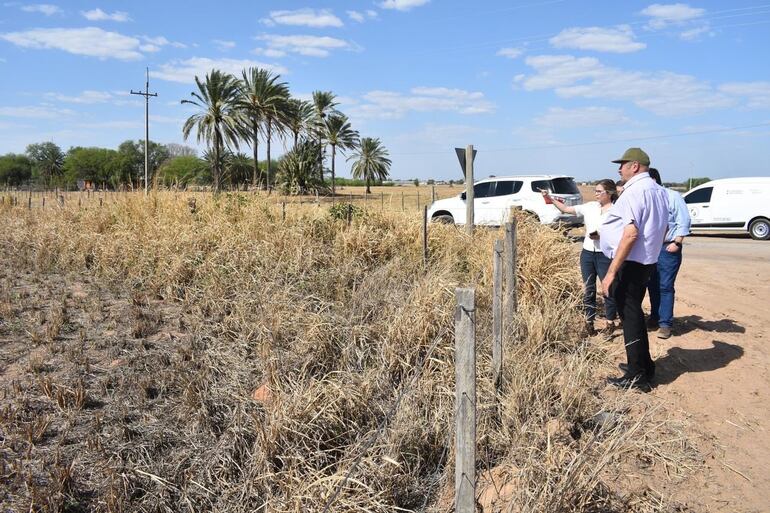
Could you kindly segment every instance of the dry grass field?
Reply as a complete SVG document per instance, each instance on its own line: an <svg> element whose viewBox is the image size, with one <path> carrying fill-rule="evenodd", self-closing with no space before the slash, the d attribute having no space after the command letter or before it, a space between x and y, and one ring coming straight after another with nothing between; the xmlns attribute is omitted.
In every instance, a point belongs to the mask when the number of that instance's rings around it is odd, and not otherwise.
<svg viewBox="0 0 770 513"><path fill-rule="evenodd" d="M327 205L297 204L283 211L277 198L246 194L198 195L192 210L188 194L112 195L99 206L98 195L76 201L70 194L63 208L0 205L0 481L1 511L166 511L375 512L452 510L454 393L453 338L454 287L476 287L478 383L478 499L485 512L668 512L687 510L647 481L674 486L699 466L699 457L682 433L683 421L672 419L655 397L604 389L603 379L614 367L612 343L581 338L580 281L571 244L557 232L522 218L519 222L518 251L519 315L505 336L505 390L496 402L490 374L491 248L500 231L479 229L472 238L452 226L430 225L428 265L423 264L417 203L412 214L368 208L357 213L350 224L331 215Z"/></svg>

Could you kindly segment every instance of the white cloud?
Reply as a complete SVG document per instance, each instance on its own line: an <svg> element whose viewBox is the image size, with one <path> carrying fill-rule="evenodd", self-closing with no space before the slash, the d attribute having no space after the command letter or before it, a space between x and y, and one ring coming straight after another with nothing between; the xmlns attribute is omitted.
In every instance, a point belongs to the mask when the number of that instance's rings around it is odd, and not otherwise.
<svg viewBox="0 0 770 513"><path fill-rule="evenodd" d="M73 126L83 129L135 129L144 128L144 122L136 121L99 121L97 122L85 122L77 123Z"/></svg>
<svg viewBox="0 0 770 513"><path fill-rule="evenodd" d="M123 60L135 60L141 58L139 39L114 32L110 32L94 27L69 29L65 28L35 29L25 31L0 34L0 38L25 48L44 49L59 49L73 54L91 56L103 59L113 58Z"/></svg>
<svg viewBox="0 0 770 513"><path fill-rule="evenodd" d="M0 116L7 117L37 119L53 119L74 114L73 110L56 108L45 106L20 106L18 107L0 107Z"/></svg>
<svg viewBox="0 0 770 513"><path fill-rule="evenodd" d="M180 118L158 115L150 115L150 121L152 122L164 124L175 124L182 125L186 121L184 118Z"/></svg>
<svg viewBox="0 0 770 513"><path fill-rule="evenodd" d="M346 13L350 19L359 23L363 23L368 19L373 19L377 17L378 13L373 10L367 10L362 12L353 10L347 10Z"/></svg>
<svg viewBox="0 0 770 513"><path fill-rule="evenodd" d="M658 30L672 24L677 25L702 17L705 13L705 9L692 7L687 4L679 3L674 4L652 4L641 11L641 14L650 17L647 27L653 30Z"/></svg>
<svg viewBox="0 0 770 513"><path fill-rule="evenodd" d="M770 107L770 82L764 82L758 81L756 82L733 82L724 84L719 86L719 90L725 93L736 96L745 98L748 108L765 109Z"/></svg>
<svg viewBox="0 0 770 513"><path fill-rule="evenodd" d="M543 114L534 119L535 124L548 127L557 128L568 128L598 126L616 125L628 122L629 120L620 109L596 106L571 109L567 109L559 107L551 107Z"/></svg>
<svg viewBox="0 0 770 513"><path fill-rule="evenodd" d="M500 48L496 54L498 56L502 56L511 59L516 59L524 53L524 49L510 47Z"/></svg>
<svg viewBox="0 0 770 513"><path fill-rule="evenodd" d="M644 49L646 44L635 41L633 31L629 25L621 25L613 28L595 27L581 27L569 28L564 30L549 40L552 45L559 48L569 48L616 53L629 53Z"/></svg>
<svg viewBox="0 0 770 513"><path fill-rule="evenodd" d="M147 43L139 48L143 51L150 52L156 52L166 45L178 48L187 48L187 45L179 42L173 42L162 36L149 36L143 35L139 37Z"/></svg>
<svg viewBox="0 0 770 513"><path fill-rule="evenodd" d="M236 43L232 41L215 39L211 42L221 51L227 51L236 47Z"/></svg>
<svg viewBox="0 0 770 513"><path fill-rule="evenodd" d="M331 27L343 27L343 22L328 9L321 9L317 10L309 8L305 8L291 11L287 10L271 11L268 18L260 20L263 24L270 26L278 25L304 26L316 28Z"/></svg>
<svg viewBox="0 0 770 513"><path fill-rule="evenodd" d="M265 41L268 47L267 49L255 49L255 53L260 53L269 56L276 57L291 53L314 57L327 57L332 50L343 49L354 49L353 45L346 41L339 39L326 36L296 35L285 36L277 35L262 35L255 38L258 40ZM272 55L267 55L268 51L272 52Z"/></svg>
<svg viewBox="0 0 770 513"><path fill-rule="evenodd" d="M21 10L27 12L38 12L43 14L49 16L56 14L60 14L63 12L58 6L50 4L32 4L30 5L25 5L21 7Z"/></svg>
<svg viewBox="0 0 770 513"><path fill-rule="evenodd" d="M87 90L76 96L70 96L51 92L45 93L44 97L49 100L53 100L66 103L87 104L91 104L106 103L114 99L113 95L108 92Z"/></svg>
<svg viewBox="0 0 770 513"><path fill-rule="evenodd" d="M131 20L127 12L121 11L116 11L110 14L98 8L87 11L81 11L81 15L90 21L105 21L126 22Z"/></svg>
<svg viewBox="0 0 770 513"><path fill-rule="evenodd" d="M468 115L473 114L491 113L494 109L494 105L484 98L483 93L440 87L417 87L410 90L410 94L405 94L389 91L372 91L363 95L363 102L353 105L349 110L351 117L387 119L399 119L409 112L445 111Z"/></svg>
<svg viewBox="0 0 770 513"><path fill-rule="evenodd" d="M360 23L365 21L365 16L361 13L357 11L347 11L348 16L354 21L355 21Z"/></svg>
<svg viewBox="0 0 770 513"><path fill-rule="evenodd" d="M407 11L412 9L412 8L421 6L426 4L431 0L385 0L378 5L384 9L393 9L401 11Z"/></svg>
<svg viewBox="0 0 770 513"><path fill-rule="evenodd" d="M242 70L251 67L257 67L264 68L279 74L284 74L288 71L283 67L250 60L224 59L214 59L198 57L194 57L186 60L175 60L161 65L158 70L150 71L151 76L162 80L185 83L193 83L196 76L203 80L205 76L213 69L218 69L224 72L236 75L240 75Z"/></svg>
<svg viewBox="0 0 770 513"><path fill-rule="evenodd" d="M530 76L523 75L516 78L516 83L528 91L553 89L556 94L565 98L579 97L629 101L641 108L662 116L671 116L698 113L709 109L727 107L735 103L734 99L691 76L664 71L652 72L630 71L603 65L597 58L578 58L568 55L545 55L528 58L524 61L536 71Z"/></svg>
<svg viewBox="0 0 770 513"><path fill-rule="evenodd" d="M685 41L695 41L700 39L702 35L707 35L713 37L715 33L707 22L694 28L686 30L680 33L679 38Z"/></svg>

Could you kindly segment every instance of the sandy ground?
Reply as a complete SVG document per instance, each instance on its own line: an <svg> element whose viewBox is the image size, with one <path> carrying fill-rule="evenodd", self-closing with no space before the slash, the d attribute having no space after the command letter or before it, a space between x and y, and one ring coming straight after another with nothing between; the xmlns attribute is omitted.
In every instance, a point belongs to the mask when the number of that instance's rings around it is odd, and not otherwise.
<svg viewBox="0 0 770 513"><path fill-rule="evenodd" d="M650 332L651 351L657 362L657 385L650 394L662 401L671 414L687 422L689 435L703 458L703 465L667 493L672 499L694 511L755 513L770 511L770 351L767 345L770 333L770 242L755 241L746 237L705 235L687 237L682 268L676 283L675 324L672 338L663 341ZM624 360L619 344L618 361Z"/></svg>

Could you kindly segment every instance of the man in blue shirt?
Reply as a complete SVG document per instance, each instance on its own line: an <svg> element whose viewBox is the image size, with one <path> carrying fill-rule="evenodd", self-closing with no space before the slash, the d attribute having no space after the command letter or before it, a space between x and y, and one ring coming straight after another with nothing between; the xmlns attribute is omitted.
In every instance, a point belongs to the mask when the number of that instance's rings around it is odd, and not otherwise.
<svg viewBox="0 0 770 513"><path fill-rule="evenodd" d="M668 229L661 249L656 268L651 275L648 287L651 305L651 313L648 319L648 326L652 329L659 328L657 336L662 339L668 339L671 335L675 294L674 284L682 262L682 241L690 232L691 221L688 209L681 194L666 187L668 198ZM661 177L657 169L650 167L649 174L658 184L662 185Z"/></svg>

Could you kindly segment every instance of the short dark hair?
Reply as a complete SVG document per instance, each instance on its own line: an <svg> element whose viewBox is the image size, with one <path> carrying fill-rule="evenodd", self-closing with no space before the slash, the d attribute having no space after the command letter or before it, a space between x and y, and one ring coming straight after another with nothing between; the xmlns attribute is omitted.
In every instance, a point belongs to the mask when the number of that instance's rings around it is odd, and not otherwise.
<svg viewBox="0 0 770 513"><path fill-rule="evenodd" d="M659 171L655 168L649 168L648 172L650 176L651 177L655 180L657 184L662 186L662 182L661 177Z"/></svg>

